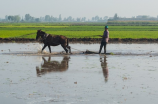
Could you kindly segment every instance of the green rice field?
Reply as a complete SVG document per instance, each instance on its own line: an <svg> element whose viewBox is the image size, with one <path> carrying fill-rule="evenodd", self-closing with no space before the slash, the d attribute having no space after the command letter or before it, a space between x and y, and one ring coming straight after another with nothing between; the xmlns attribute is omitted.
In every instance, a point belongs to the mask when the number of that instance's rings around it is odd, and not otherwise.
<svg viewBox="0 0 158 104"><path fill-rule="evenodd" d="M37 30L41 29L42 30L49 34L58 35L63 35L69 38L100 38L100 37L96 35L102 35L104 30L104 26L103 24L99 25L92 24L90 25L85 25L87 24L82 25L78 25L67 23L63 24L65 23L59 24L61 23L56 24L58 23L0 23L0 38L26 38L35 39ZM111 38L121 38L119 39L128 38L136 39L143 38L148 38L157 39L158 37L158 26L109 26L110 39Z"/></svg>

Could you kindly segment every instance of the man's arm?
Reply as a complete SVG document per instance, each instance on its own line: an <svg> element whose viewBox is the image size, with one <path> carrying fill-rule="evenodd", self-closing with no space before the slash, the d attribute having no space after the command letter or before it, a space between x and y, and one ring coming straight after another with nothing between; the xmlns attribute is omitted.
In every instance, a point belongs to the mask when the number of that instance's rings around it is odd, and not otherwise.
<svg viewBox="0 0 158 104"><path fill-rule="evenodd" d="M107 37L109 40L109 32L108 30Z"/></svg>

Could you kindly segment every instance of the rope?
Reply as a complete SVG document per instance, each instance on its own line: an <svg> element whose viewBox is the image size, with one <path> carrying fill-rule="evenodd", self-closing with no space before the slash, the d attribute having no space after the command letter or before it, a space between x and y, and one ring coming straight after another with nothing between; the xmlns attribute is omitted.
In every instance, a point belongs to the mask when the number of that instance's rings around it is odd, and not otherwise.
<svg viewBox="0 0 158 104"><path fill-rule="evenodd" d="M71 49L73 49L78 51L85 52L80 50L79 50L71 47Z"/></svg>

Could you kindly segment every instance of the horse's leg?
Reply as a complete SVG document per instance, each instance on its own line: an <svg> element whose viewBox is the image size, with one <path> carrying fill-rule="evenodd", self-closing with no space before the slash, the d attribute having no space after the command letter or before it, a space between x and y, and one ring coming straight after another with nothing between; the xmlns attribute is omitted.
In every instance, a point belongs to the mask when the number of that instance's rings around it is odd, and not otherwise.
<svg viewBox="0 0 158 104"><path fill-rule="evenodd" d="M66 52L67 54L68 52L68 50L67 50L65 45L61 45L64 49Z"/></svg>
<svg viewBox="0 0 158 104"><path fill-rule="evenodd" d="M51 48L49 44L48 47L51 54Z"/></svg>
<svg viewBox="0 0 158 104"><path fill-rule="evenodd" d="M69 49L69 53L71 53L71 47L69 46L66 47Z"/></svg>
<svg viewBox="0 0 158 104"><path fill-rule="evenodd" d="M69 49L69 53L71 53L71 47L69 45L69 39L67 37L67 43L66 47Z"/></svg>
<svg viewBox="0 0 158 104"><path fill-rule="evenodd" d="M47 45L45 43L44 45L41 52L42 53L44 49L45 49Z"/></svg>
<svg viewBox="0 0 158 104"><path fill-rule="evenodd" d="M51 60L51 57L49 55L48 62L52 61Z"/></svg>
<svg viewBox="0 0 158 104"><path fill-rule="evenodd" d="M69 53L71 53L71 47L69 45L69 39L67 39L67 48L69 49Z"/></svg>
<svg viewBox="0 0 158 104"><path fill-rule="evenodd" d="M43 56L42 58L45 64L47 62L45 58Z"/></svg>

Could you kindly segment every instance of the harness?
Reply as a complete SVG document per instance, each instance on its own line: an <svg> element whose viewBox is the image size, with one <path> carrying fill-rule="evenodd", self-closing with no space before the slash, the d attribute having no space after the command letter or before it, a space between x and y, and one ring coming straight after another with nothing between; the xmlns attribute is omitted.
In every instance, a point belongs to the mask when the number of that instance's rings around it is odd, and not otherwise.
<svg viewBox="0 0 158 104"><path fill-rule="evenodd" d="M46 42L46 38L50 35L48 34L44 34L43 39L42 37L43 42Z"/></svg>
<svg viewBox="0 0 158 104"><path fill-rule="evenodd" d="M52 36L50 41L45 40L47 39L47 37L51 34L47 34L45 33L42 39L43 39L43 42L49 42L51 44L59 44L59 37L53 38L53 36Z"/></svg>
<svg viewBox="0 0 158 104"><path fill-rule="evenodd" d="M44 40L50 35L48 34L44 34Z"/></svg>

